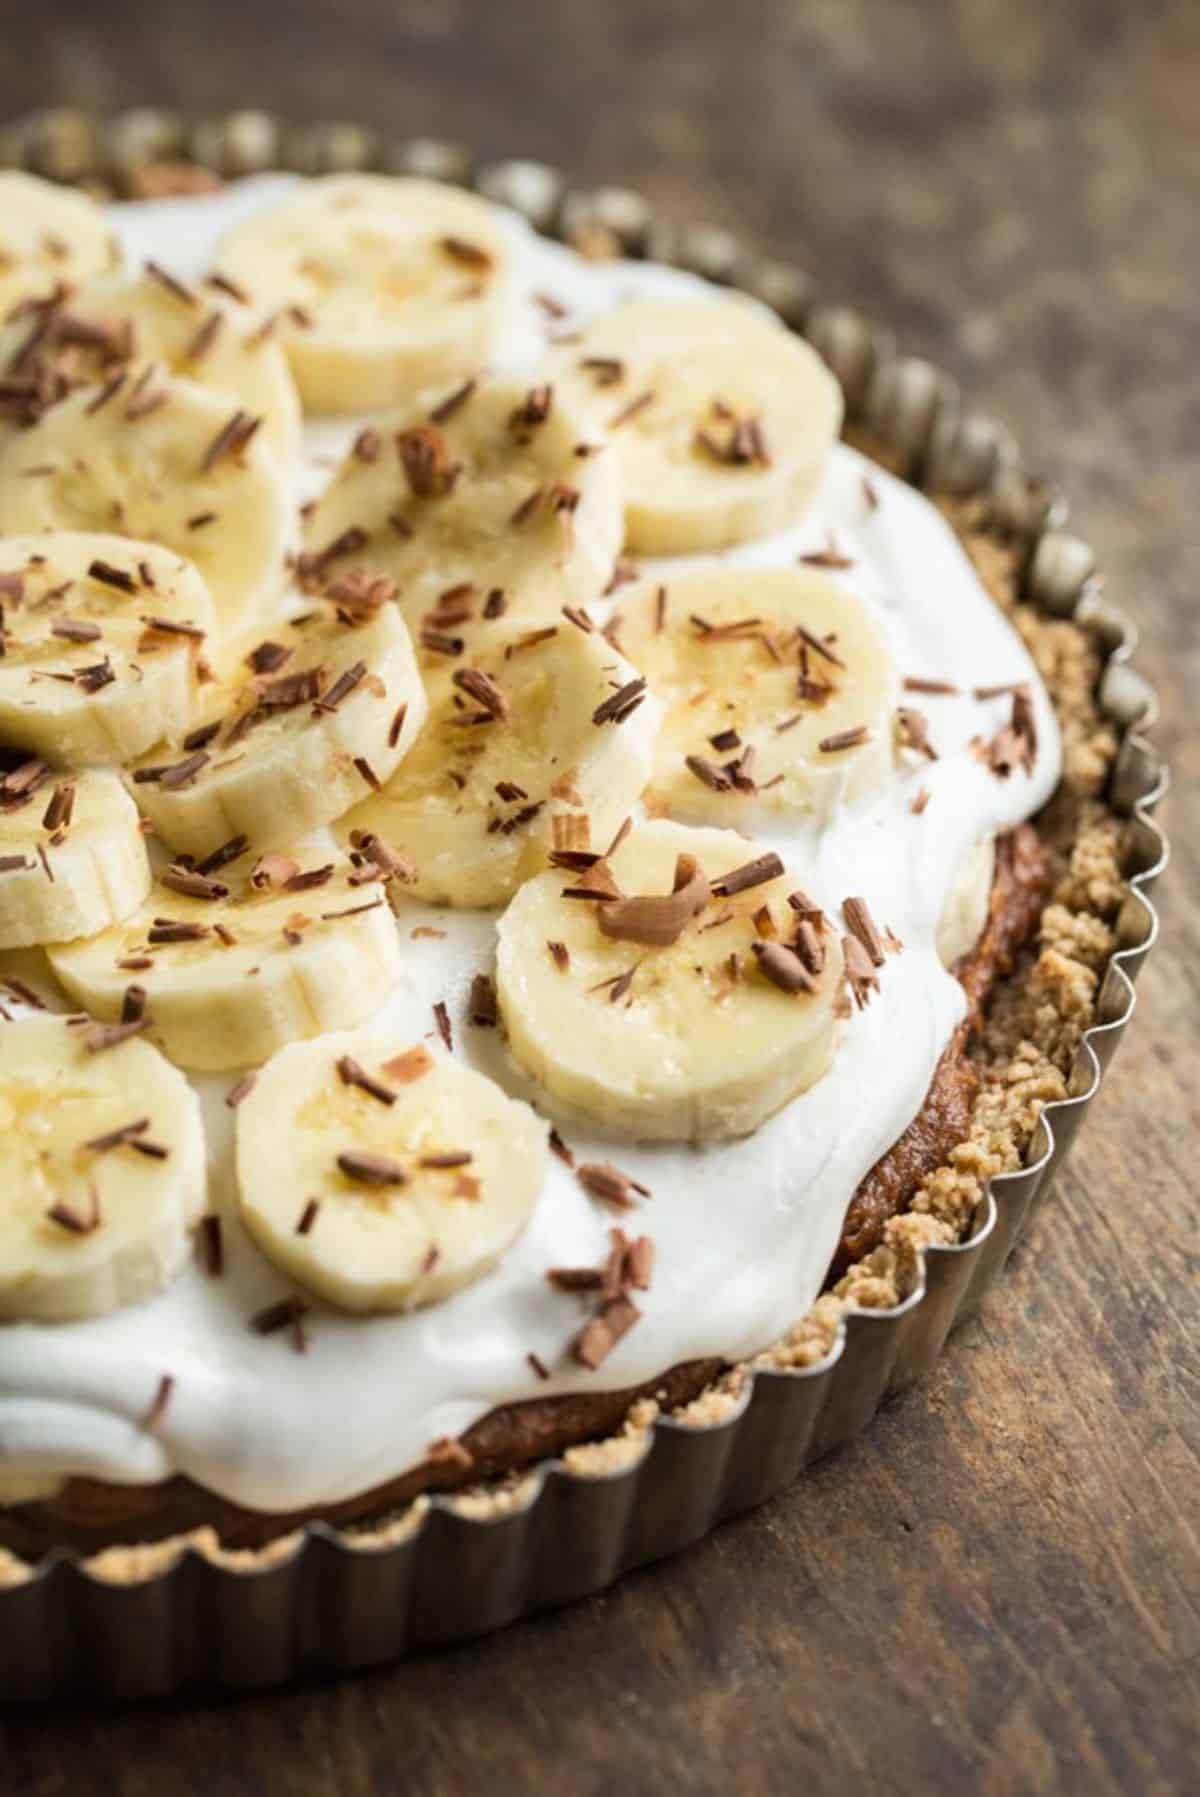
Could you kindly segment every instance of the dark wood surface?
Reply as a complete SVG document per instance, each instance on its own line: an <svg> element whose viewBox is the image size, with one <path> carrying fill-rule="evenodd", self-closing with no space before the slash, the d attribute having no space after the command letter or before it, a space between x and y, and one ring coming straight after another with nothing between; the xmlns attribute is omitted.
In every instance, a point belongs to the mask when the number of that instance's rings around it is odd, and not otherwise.
<svg viewBox="0 0 1200 1797"><path fill-rule="evenodd" d="M470 1647L341 1684L139 1714L21 1718L0 1726L0 1788L29 1797L297 1797L303 1793L702 1793L1171 1794L1200 1789L1200 1458L1196 1051L1200 952L1196 816L1200 453L1200 10L1189 0L780 1L620 0L339 0L59 3L6 11L0 116L50 102L116 106L146 99L214 110L252 101L303 116L354 116L398 134L436 133L559 162L580 179L627 181L675 216L705 216L808 263L828 297L856 298L893 321L904 343L951 366L1072 493L1075 523L1101 548L1111 591L1143 624L1142 666L1159 682L1177 780L1165 939L1140 988L1143 1014L1067 1171L985 1314L959 1334L931 1383L894 1405L864 1439L763 1511L606 1596Z"/></svg>

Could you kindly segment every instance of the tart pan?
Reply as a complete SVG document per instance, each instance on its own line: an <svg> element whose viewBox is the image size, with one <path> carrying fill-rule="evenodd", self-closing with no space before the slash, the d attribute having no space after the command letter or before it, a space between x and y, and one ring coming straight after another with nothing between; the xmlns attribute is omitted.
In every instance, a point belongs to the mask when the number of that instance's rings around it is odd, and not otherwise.
<svg viewBox="0 0 1200 1797"><path fill-rule="evenodd" d="M1062 1100L1045 1105L1022 1167L991 1180L962 1241L925 1249L915 1290L894 1309L850 1311L828 1356L805 1369L759 1369L745 1379L733 1414L707 1427L660 1417L635 1464L601 1476L584 1476L551 1459L527 1471L505 1507L481 1518L452 1496L427 1499L406 1531L364 1540L317 1522L245 1564L184 1548L168 1566L120 1584L99 1578L67 1553L48 1555L25 1581L0 1588L0 1702L32 1702L71 1695L114 1700L155 1699L191 1686L270 1687L311 1669L347 1671L480 1634L536 1611L598 1591L626 1571L685 1548L722 1522L770 1498L813 1461L857 1435L885 1400L928 1372L951 1329L978 1306L1069 1148L1135 1008L1134 981L1159 929L1149 894L1168 854L1152 814L1167 785L1161 759L1142 733L1156 713L1153 692L1131 665L1135 633L1098 593L1089 546L1063 530L1064 505L1023 469L1015 446L995 423L963 410L955 384L926 361L897 355L890 336L854 310L820 305L801 270L746 255L730 233L701 225L674 229L628 189L575 190L545 165L516 161L477 166L463 147L421 139L390 143L350 123L319 124L294 130L264 112L241 112L191 123L176 114L140 108L109 119L52 110L0 128L0 166L17 164L111 197L173 191L205 169L226 178L281 167L312 174L370 168L451 180L518 209L540 230L594 254L646 255L756 294L818 347L844 385L847 416L898 474L935 495L986 496L991 517L1020 548L1024 598L1048 616L1072 618L1096 639L1104 664L1097 703L1121 734L1106 801L1125 820L1125 895L1112 954Z"/></svg>

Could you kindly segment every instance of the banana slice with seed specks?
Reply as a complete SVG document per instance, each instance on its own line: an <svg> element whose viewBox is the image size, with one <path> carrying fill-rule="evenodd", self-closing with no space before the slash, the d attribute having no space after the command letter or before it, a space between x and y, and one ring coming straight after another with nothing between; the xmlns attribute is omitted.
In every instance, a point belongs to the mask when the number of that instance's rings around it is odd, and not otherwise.
<svg viewBox="0 0 1200 1797"><path fill-rule="evenodd" d="M54 530L104 530L162 545L193 561L206 581L224 629L249 628L272 607L283 588L293 536L293 507L273 456L244 412L232 407L229 399L147 365L135 380L105 398L108 389L80 389L56 404L28 429L14 433L0 445L0 532L7 535Z"/></svg>
<svg viewBox="0 0 1200 1797"><path fill-rule="evenodd" d="M115 774L95 769L56 779L44 763L33 759L0 778L0 949L27 947L96 934L135 912L150 890L151 874L138 813Z"/></svg>
<svg viewBox="0 0 1200 1797"><path fill-rule="evenodd" d="M205 640L213 625L213 609L206 586L194 567L163 547L106 534L63 531L0 540L0 738L61 765L76 766L126 760L163 736L185 730L197 696Z"/></svg>
<svg viewBox="0 0 1200 1797"><path fill-rule="evenodd" d="M298 451L301 419L299 400L283 350L274 340L271 323L218 288L186 285L152 262L142 275L126 273L96 278L78 291L60 295L32 316L13 319L0 332L0 365L6 372L4 411L18 424L29 425L73 388L121 382L115 392L132 387L142 367L151 362L224 396L226 415L238 404L252 417L262 417L262 433L282 466L290 465Z"/></svg>
<svg viewBox="0 0 1200 1797"><path fill-rule="evenodd" d="M346 623L326 604L297 627L282 626L250 652L248 677L219 693L211 718L186 735L183 756L154 751L130 771L134 794L160 836L176 849L203 855L240 833L260 848L271 847L326 824L392 775L416 738L426 714L426 698L407 628L395 605L385 602L358 624Z"/></svg>
<svg viewBox="0 0 1200 1797"><path fill-rule="evenodd" d="M198 1099L183 1076L147 1043L131 1038L99 1050L85 1021L46 1014L0 1023L0 1319L56 1322L99 1316L162 1290L183 1267L190 1252L189 1232L204 1208L206 1185L204 1140Z"/></svg>
<svg viewBox="0 0 1200 1797"><path fill-rule="evenodd" d="M409 625L450 654L469 627L498 616L553 619L563 604L584 605L604 589L621 545L621 482L616 460L607 450L577 455L588 434L583 421L548 389L508 380L465 385L439 400L388 418L365 430L305 522L304 582L318 589L358 565L394 578Z"/></svg>
<svg viewBox="0 0 1200 1797"><path fill-rule="evenodd" d="M395 406L417 386L467 375L499 352L508 316L511 282L507 241L494 212L480 200L438 182L353 174L310 181L272 209L252 215L218 244L216 263L266 308L279 308L293 369L307 412L352 415Z"/></svg>
<svg viewBox="0 0 1200 1797"><path fill-rule="evenodd" d="M44 297L61 284L72 285L119 264L119 248L103 211L84 194L15 170L0 172L0 318L5 317L22 301Z"/></svg>
<svg viewBox="0 0 1200 1797"><path fill-rule="evenodd" d="M525 1227L545 1176L546 1126L526 1104L511 1099L486 1077L407 1041L347 1032L285 1048L264 1068L237 1113L237 1159L241 1216L265 1253L288 1275L337 1306L356 1312L408 1310L436 1302L488 1272Z"/></svg>
<svg viewBox="0 0 1200 1797"><path fill-rule="evenodd" d="M423 658L432 712L411 753L381 791L355 807L337 825L338 836L354 842L363 831L374 834L416 863L411 892L422 898L463 908L480 908L504 902L525 877L545 866L550 850L603 849L642 793L648 776L659 710L630 666L601 635L561 618L557 626L498 632L483 651L454 664L428 654Z"/></svg>
<svg viewBox="0 0 1200 1797"><path fill-rule="evenodd" d="M626 546L632 553L667 554L713 550L780 530L796 520L822 475L842 421L840 386L813 349L741 300L688 302L634 301L594 319L547 360L547 375L571 400L589 399L594 429L603 426L624 474Z"/></svg>
<svg viewBox="0 0 1200 1797"><path fill-rule="evenodd" d="M867 797L884 784L894 764L894 715L900 684L885 624L869 606L816 570L733 569L683 575L664 584L647 583L621 596L619 620L609 630L667 708L656 746L650 797L676 816L747 829L779 812L803 812L828 821L842 803Z"/></svg>
<svg viewBox="0 0 1200 1797"><path fill-rule="evenodd" d="M498 925L497 997L513 1055L555 1101L612 1129L646 1139L704 1140L745 1135L828 1071L834 1052L843 957L837 933L798 892L798 881L775 856L762 856L733 833L658 821L636 826L607 862L572 877L552 870L525 884Z"/></svg>
<svg viewBox="0 0 1200 1797"><path fill-rule="evenodd" d="M271 853L253 864L242 843L233 842L205 863L169 867L140 909L115 929L48 950L54 972L69 995L96 1017L113 1021L121 1015L130 983L145 989L149 1037L181 1066L214 1072L260 1063L287 1042L358 1023L381 1004L399 976L398 936L382 885L333 856L316 857L308 845L292 854Z"/></svg>

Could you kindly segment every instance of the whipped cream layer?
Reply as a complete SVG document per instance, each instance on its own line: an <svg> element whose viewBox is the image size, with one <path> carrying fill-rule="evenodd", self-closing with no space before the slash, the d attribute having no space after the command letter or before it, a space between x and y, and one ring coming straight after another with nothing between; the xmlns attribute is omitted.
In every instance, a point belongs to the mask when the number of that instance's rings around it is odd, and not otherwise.
<svg viewBox="0 0 1200 1797"><path fill-rule="evenodd" d="M563 1131L579 1159L612 1159L653 1194L627 1222L655 1240L654 1288L638 1298L643 1317L597 1373L577 1365L565 1351L582 1318L579 1300L547 1285L547 1267L600 1262L612 1221L554 1156L530 1226L492 1274L444 1303L410 1315L361 1319L314 1309L306 1355L294 1354L287 1335L257 1336L247 1319L289 1289L237 1224L232 1152L235 1117L223 1101L236 1075L197 1076L209 1137L211 1204L224 1218L225 1274L213 1280L195 1263L160 1297L92 1322L0 1328L0 1500L18 1501L76 1473L119 1483L154 1483L179 1473L247 1508L271 1513L337 1502L388 1480L421 1460L434 1438L461 1433L493 1407L524 1398L635 1385L695 1356L745 1357L784 1334L816 1299L855 1186L919 1111L940 1054L964 1011L963 993L935 955L935 928L961 860L977 840L1023 820L1050 796L1060 776L1060 739L1049 700L1025 648L984 591L953 532L928 500L841 445L818 496L789 531L721 554L640 563L644 573L663 580L697 566L785 567L834 538L853 565L835 575L884 617L903 673L956 683L962 696L920 698L940 759L900 769L875 801L841 809L824 828L795 819L755 832L756 847L773 847L839 925L843 897L857 893L904 944L881 971L881 990L847 1022L831 1072L747 1139L707 1147L639 1145L564 1121ZM496 915L449 912L407 902L397 920L406 959L402 981L367 1027L413 1041L433 1035L432 1004L444 1000L455 1023L455 1053L553 1116L552 1108L508 1062L501 1033L464 1026L471 976L492 966ZM522 294L511 321L508 366L529 366L545 346L546 314L531 295L550 294L577 320L626 298L705 296L713 291L699 278L646 264L590 264L510 218ZM185 279L205 271L220 233L285 191L290 176L246 181L217 195L112 209L130 263L151 256ZM974 701L971 688L1015 681L1032 687L1039 744L1034 771L996 779L967 746L1007 721L1007 700ZM360 419L310 426L296 500L311 498L363 423ZM173 1380L169 1405L151 1432L142 1426L164 1374ZM551 1370L547 1381L530 1370L531 1352ZM922 785L930 798L920 816L910 806Z"/></svg>

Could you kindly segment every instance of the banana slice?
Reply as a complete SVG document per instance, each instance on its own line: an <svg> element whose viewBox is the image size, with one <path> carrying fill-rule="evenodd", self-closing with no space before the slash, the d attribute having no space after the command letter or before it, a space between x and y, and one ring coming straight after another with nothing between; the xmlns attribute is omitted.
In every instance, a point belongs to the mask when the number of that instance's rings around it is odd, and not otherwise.
<svg viewBox="0 0 1200 1797"><path fill-rule="evenodd" d="M986 835L969 847L958 866L939 921L936 936L937 953L943 965L951 970L958 960L972 951L978 942L987 922L995 870L995 839Z"/></svg>
<svg viewBox="0 0 1200 1797"><path fill-rule="evenodd" d="M509 314L511 280L506 237L493 211L479 199L437 182L353 174L309 181L272 209L252 215L220 241L216 257L219 268L266 308L278 310L294 373L307 411L343 415L375 411L399 404L414 387L467 375L498 353Z"/></svg>
<svg viewBox="0 0 1200 1797"><path fill-rule="evenodd" d="M0 540L0 739L62 765L74 766L128 760L162 737L187 729L203 670L202 649L213 624L213 607L203 580L191 565L160 546L105 534L62 531Z"/></svg>
<svg viewBox="0 0 1200 1797"><path fill-rule="evenodd" d="M72 285L118 265L119 247L101 208L81 193L15 170L0 172L0 317L6 317L23 301L42 298L61 285Z"/></svg>
<svg viewBox="0 0 1200 1797"><path fill-rule="evenodd" d="M0 443L0 533L11 535L53 530L105 530L166 546L194 563L205 578L224 629L248 628L271 607L283 588L293 533L293 508L273 456L246 416L225 398L148 364L134 381L118 390L84 388L68 395L31 426Z"/></svg>
<svg viewBox="0 0 1200 1797"><path fill-rule="evenodd" d="M264 1068L237 1113L237 1160L241 1216L262 1249L289 1276L337 1306L353 1312L402 1311L434 1303L489 1272L524 1228L542 1188L547 1127L527 1105L510 1099L490 1080L417 1044L366 1033L342 1033L285 1048Z"/></svg>
<svg viewBox="0 0 1200 1797"><path fill-rule="evenodd" d="M0 949L27 947L96 934L125 919L142 903L150 889L151 875L137 810L115 774L95 769L56 779L44 762L33 758L0 778Z"/></svg>
<svg viewBox="0 0 1200 1797"><path fill-rule="evenodd" d="M643 682L603 636L560 617L559 624L526 631L510 628L489 639L486 649L454 664L429 653L423 659L431 706L429 721L407 758L382 790L342 818L337 834L352 842L372 833L416 863L411 889L416 896L462 908L480 908L501 903L557 849L571 851L605 846L640 796L649 773L659 707L645 695Z"/></svg>
<svg viewBox="0 0 1200 1797"><path fill-rule="evenodd" d="M132 1038L101 1048L86 1020L44 1014L0 1023L0 1187L5 1195L0 1220L0 1319L60 1322L100 1316L162 1290L183 1267L191 1250L189 1232L204 1208L206 1187L204 1139L198 1098L183 1077L148 1043Z"/></svg>
<svg viewBox="0 0 1200 1797"><path fill-rule="evenodd" d="M885 783L894 763L894 723L900 683L883 619L863 602L815 569L767 570L741 568L689 574L629 590L609 631L663 702L667 712L657 741L650 796L660 807L685 818L748 829L780 812L803 812L827 822L842 803L867 797Z"/></svg>
<svg viewBox="0 0 1200 1797"><path fill-rule="evenodd" d="M112 1020L121 1016L130 983L145 990L150 1036L180 1066L213 1072L260 1063L291 1040L358 1023L384 1002L399 973L398 937L383 889L347 863L303 851L269 854L255 861L236 840L204 863L169 867L140 909L113 930L49 950L51 965L68 994L96 1017Z"/></svg>
<svg viewBox="0 0 1200 1797"><path fill-rule="evenodd" d="M611 1129L647 1139L703 1140L745 1135L828 1071L835 1047L843 957L837 932L807 900L776 855L762 855L735 833L657 821L635 827L607 860L573 877L551 870L522 886L498 925L497 996L513 1056L556 1102Z"/></svg>
<svg viewBox="0 0 1200 1797"><path fill-rule="evenodd" d="M547 373L568 398L590 401L594 427L604 427L624 474L626 546L632 553L667 554L714 550L780 530L796 520L819 481L841 426L842 400L839 385L814 350L741 300L683 302L637 301L597 317L548 358Z"/></svg>
<svg viewBox="0 0 1200 1797"><path fill-rule="evenodd" d="M319 589L358 565L396 580L409 625L451 653L466 628L498 616L553 619L563 604L584 605L604 589L622 540L620 474L611 453L576 454L588 433L578 413L560 405L551 389L505 380L463 385L440 400L381 421L364 432L307 518L301 572L306 584Z"/></svg>
<svg viewBox="0 0 1200 1797"><path fill-rule="evenodd" d="M30 319L19 316L0 330L0 367L6 371L8 407L19 424L29 425L72 389L120 381L126 391L133 386L142 367L150 361L223 396L227 416L236 404L262 422L261 431L282 466L289 466L299 450L300 404L283 350L274 340L271 325L230 295L210 286L188 286L151 262L143 275L125 273L99 277L72 294L58 293Z"/></svg>
<svg viewBox="0 0 1200 1797"><path fill-rule="evenodd" d="M220 690L212 717L185 736L182 756L159 748L133 768L130 778L138 801L162 838L176 849L202 855L237 835L246 835L259 849L285 843L327 823L391 776L417 736L426 713L426 698L407 628L395 604L384 602L362 622L350 622L326 604L297 625L280 627L249 653L250 670L240 682Z"/></svg>

